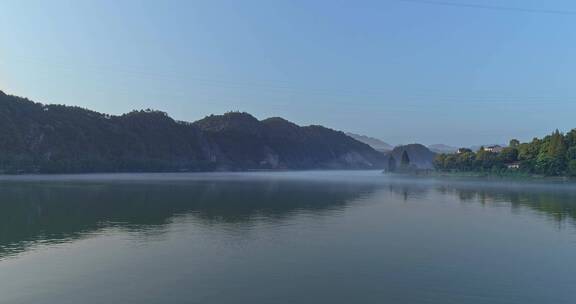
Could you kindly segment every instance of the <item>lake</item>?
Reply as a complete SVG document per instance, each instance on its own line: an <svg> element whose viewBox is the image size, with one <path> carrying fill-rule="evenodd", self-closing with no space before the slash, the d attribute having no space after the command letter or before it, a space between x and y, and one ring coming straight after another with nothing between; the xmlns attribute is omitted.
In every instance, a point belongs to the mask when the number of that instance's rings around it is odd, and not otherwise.
<svg viewBox="0 0 576 304"><path fill-rule="evenodd" d="M489 303L576 303L576 184L554 182L517 182L391 177L372 171L328 171L320 172L77 175L0 177L0 303L68 304L127 303Z"/></svg>

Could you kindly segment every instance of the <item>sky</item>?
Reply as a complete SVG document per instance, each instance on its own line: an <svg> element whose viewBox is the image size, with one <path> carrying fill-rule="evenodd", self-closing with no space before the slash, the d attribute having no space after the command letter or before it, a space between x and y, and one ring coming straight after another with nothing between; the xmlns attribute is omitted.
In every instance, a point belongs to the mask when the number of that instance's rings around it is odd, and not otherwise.
<svg viewBox="0 0 576 304"><path fill-rule="evenodd" d="M525 141L551 133L555 128L565 132L576 127L576 73L576 2L569 0L492 0L268 1L220 1L50 0L1 0L0 5L0 91L26 97L38 102L74 105L112 114L120 114L136 109L152 108L168 112L176 120L194 121L208 115L238 110L248 112L261 119L278 115L302 125L319 124L336 129L376 137L393 144L421 143L430 144L440 143L459 146L508 142L511 137Z"/></svg>

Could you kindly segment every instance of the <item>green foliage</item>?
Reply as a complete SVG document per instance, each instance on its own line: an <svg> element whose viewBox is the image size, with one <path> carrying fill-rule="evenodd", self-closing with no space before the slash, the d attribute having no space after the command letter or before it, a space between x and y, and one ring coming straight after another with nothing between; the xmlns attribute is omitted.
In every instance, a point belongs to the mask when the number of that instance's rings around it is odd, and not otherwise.
<svg viewBox="0 0 576 304"><path fill-rule="evenodd" d="M575 145L571 147L567 150L566 157L568 161L575 160L576 160L576 143Z"/></svg>
<svg viewBox="0 0 576 304"><path fill-rule="evenodd" d="M120 116L112 116L76 107L57 105L44 105L21 98L0 93L0 173L69 173L92 172L151 172L174 171L240 170L257 169L372 168L384 168L385 156L370 147L351 138L340 132L319 126L301 127L279 118L272 118L261 121L246 113L230 112L223 115L212 115L194 123L177 122L163 112L151 110L134 111Z"/></svg>
<svg viewBox="0 0 576 304"><path fill-rule="evenodd" d="M518 148L518 147L520 144L519 140L515 139L511 139L509 143L509 147L514 148Z"/></svg>
<svg viewBox="0 0 576 304"><path fill-rule="evenodd" d="M576 160L571 160L568 165L568 172L570 176L576 177Z"/></svg>
<svg viewBox="0 0 576 304"><path fill-rule="evenodd" d="M565 135L565 139L566 143L569 147L573 147L576 146L576 129L573 129Z"/></svg>
<svg viewBox="0 0 576 304"><path fill-rule="evenodd" d="M519 152L517 148L511 147L506 147L505 149L504 147L500 153L498 153L498 160L501 162L505 163L509 163L517 161L518 159Z"/></svg>
<svg viewBox="0 0 576 304"><path fill-rule="evenodd" d="M537 174L549 176L563 176L567 175L576 176L576 128L564 135L557 130L550 135L541 139L535 138L530 143L522 143L514 139L510 141L510 145L498 153L488 152L482 148L477 152L466 152L458 154L446 154L438 155L434 161L434 165L437 170L444 171L460 171L485 172L502 174L506 172L517 172L531 174ZM518 163L520 168L515 168Z"/></svg>
<svg viewBox="0 0 576 304"><path fill-rule="evenodd" d="M462 168L466 170L469 170L473 168L476 161L476 157L475 153L470 150L459 154L455 160L458 165Z"/></svg>
<svg viewBox="0 0 576 304"><path fill-rule="evenodd" d="M433 166L438 169L445 169L447 168L445 160L446 160L447 154L437 154L434 159L433 162Z"/></svg>

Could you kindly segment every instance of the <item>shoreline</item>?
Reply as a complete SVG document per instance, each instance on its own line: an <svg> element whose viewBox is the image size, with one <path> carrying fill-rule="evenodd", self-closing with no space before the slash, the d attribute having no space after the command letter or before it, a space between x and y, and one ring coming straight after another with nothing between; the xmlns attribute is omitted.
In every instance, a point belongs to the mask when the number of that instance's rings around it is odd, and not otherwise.
<svg viewBox="0 0 576 304"><path fill-rule="evenodd" d="M384 174L394 174L399 176L422 177L454 178L467 178L485 180L519 180L536 181L540 180L543 181L576 181L576 177L564 176L549 176L533 174L523 173L499 174L497 173L468 171L464 172L452 172L430 171L423 171L421 172L395 173L388 173L384 172Z"/></svg>

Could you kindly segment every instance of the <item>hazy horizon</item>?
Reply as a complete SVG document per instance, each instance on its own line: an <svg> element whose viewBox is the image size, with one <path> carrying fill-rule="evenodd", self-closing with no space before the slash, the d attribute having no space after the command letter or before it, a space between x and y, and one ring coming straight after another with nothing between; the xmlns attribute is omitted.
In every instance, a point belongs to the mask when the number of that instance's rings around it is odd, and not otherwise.
<svg viewBox="0 0 576 304"><path fill-rule="evenodd" d="M354 2L252 1L240 3L232 1L191 2L93 1L3 1L0 5L0 17L8 26L0 27L0 90L39 102L75 105L110 114L122 114L131 110L151 108L164 111L177 120L194 121L208 115L237 110L247 112L260 119L278 115L301 125L319 124L335 129L378 138L390 144L422 143L461 146L508 142L513 137L525 142L558 129L565 132L573 128L571 115L576 110L571 75L576 66L572 53L576 43L576 34L571 30L576 4L566 0L549 3L538 1L444 1L391 0Z"/></svg>

